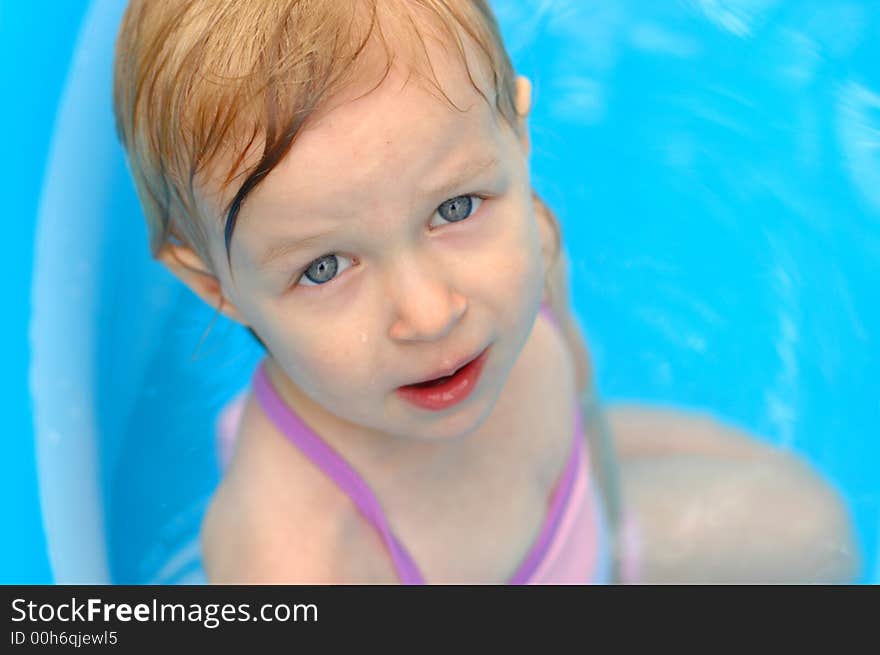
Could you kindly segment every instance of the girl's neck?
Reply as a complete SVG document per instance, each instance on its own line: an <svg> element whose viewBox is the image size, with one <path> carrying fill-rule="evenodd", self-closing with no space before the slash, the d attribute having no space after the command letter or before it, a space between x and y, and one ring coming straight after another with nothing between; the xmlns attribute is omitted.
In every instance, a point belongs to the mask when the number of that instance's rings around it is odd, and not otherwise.
<svg viewBox="0 0 880 655"><path fill-rule="evenodd" d="M272 356L265 357L265 372L282 401L324 441L370 481L383 480L396 480L405 483L403 479L426 480L447 477L461 471L478 442L484 441L489 431L487 422L471 435L454 441L435 442L385 433L346 420L332 413L305 394L284 372Z"/></svg>

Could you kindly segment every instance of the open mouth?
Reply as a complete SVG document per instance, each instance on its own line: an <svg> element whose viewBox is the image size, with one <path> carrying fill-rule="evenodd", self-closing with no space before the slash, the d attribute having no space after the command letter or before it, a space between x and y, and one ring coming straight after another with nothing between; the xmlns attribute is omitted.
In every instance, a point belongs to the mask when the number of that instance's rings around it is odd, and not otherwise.
<svg viewBox="0 0 880 655"><path fill-rule="evenodd" d="M453 373L449 375L426 381L406 386L417 388L425 388L437 386L449 381L455 377L467 364L465 364Z"/></svg>
<svg viewBox="0 0 880 655"><path fill-rule="evenodd" d="M444 409L462 401L469 396L478 382L489 351L488 346L477 356L460 367L453 373L433 379L399 387L397 391L400 396L411 403L425 409L437 410Z"/></svg>
<svg viewBox="0 0 880 655"><path fill-rule="evenodd" d="M485 349L463 364L462 364L456 369L453 372L446 375L416 383L404 386L408 388L426 388L439 386L453 379L469 366L477 360L485 351Z"/></svg>

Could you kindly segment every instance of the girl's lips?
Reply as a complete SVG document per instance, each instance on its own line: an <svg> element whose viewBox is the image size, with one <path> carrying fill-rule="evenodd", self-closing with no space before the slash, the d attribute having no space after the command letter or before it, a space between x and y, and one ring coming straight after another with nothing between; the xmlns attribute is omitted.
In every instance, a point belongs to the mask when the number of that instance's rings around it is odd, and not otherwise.
<svg viewBox="0 0 880 655"><path fill-rule="evenodd" d="M488 356L489 346L475 358L451 375L438 380L403 386L397 389L398 395L409 402L422 408L436 411L445 409L462 401L470 395L479 380L483 367Z"/></svg>

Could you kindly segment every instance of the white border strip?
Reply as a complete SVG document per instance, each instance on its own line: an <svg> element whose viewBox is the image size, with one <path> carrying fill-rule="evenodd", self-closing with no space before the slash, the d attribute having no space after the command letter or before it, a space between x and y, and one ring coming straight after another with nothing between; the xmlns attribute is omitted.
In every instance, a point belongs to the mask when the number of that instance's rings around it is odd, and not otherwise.
<svg viewBox="0 0 880 655"><path fill-rule="evenodd" d="M99 259L106 211L103 205L116 161L109 155L117 149L111 107L113 50L125 2L118 0L95 0L87 12L79 35L61 101L48 158L36 230L30 332L31 364L29 382L32 401L40 501L51 566L56 584L110 583L94 409L94 361L95 319L99 301L93 270ZM96 124L109 126L105 129L83 129Z"/></svg>

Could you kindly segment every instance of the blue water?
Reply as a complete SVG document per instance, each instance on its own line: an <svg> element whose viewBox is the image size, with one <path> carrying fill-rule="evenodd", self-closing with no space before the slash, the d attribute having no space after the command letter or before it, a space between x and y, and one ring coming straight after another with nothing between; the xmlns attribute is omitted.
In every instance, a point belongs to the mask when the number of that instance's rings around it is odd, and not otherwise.
<svg viewBox="0 0 880 655"><path fill-rule="evenodd" d="M880 4L865 1L695 0L674 3L498 0L494 3L516 66L535 82L535 105L531 119L534 184L560 217L572 266L572 299L595 359L600 391L608 401L633 400L706 410L767 440L802 454L839 489L851 508L865 560L862 582L880 580L877 557L880 516L880 395L873 375L880 363L880 310L876 301L880 268ZM218 477L213 446L213 417L229 396L246 382L259 353L245 332L221 318L199 345L214 315L148 257L144 226L113 132L109 103L109 57L121 2L105 0L92 3L57 3L52 16L8 3L0 6L4 88L20 89L21 100L4 108L13 157L4 163L4 179L12 181L10 271L16 313L5 327L12 375L6 389L13 436L4 444L3 515L18 536L0 550L0 582L111 581L124 583L199 581L195 539L203 510Z"/></svg>

